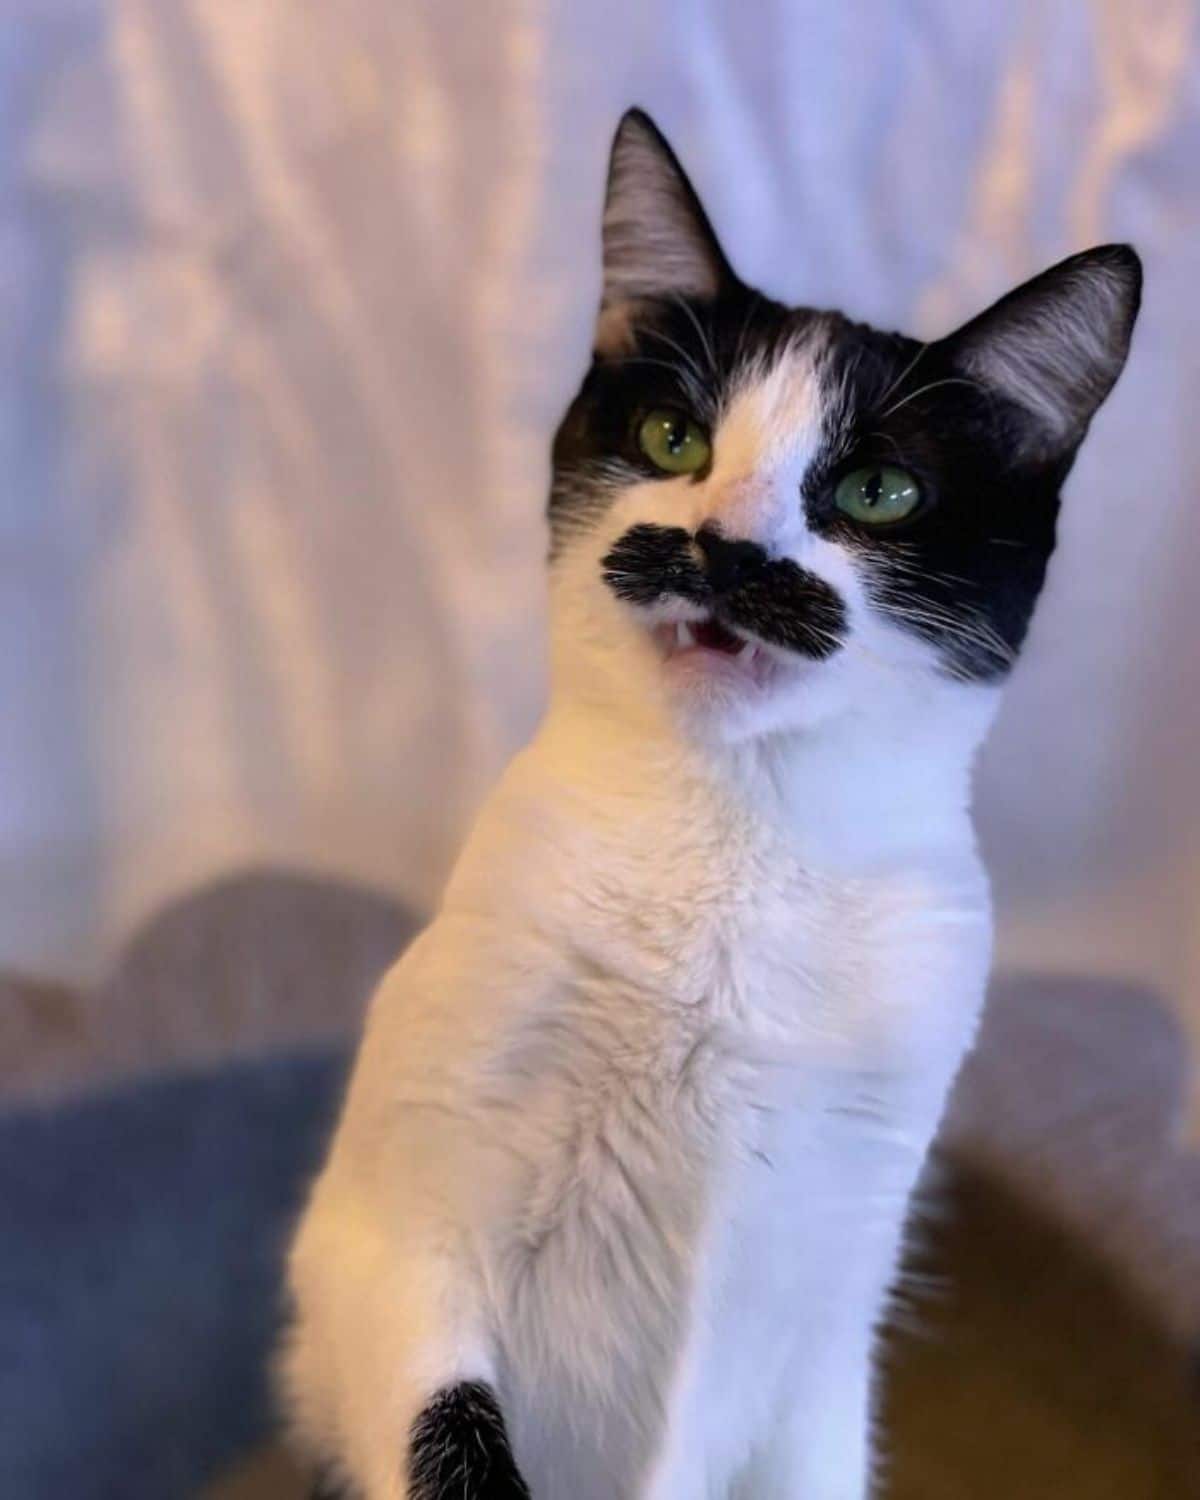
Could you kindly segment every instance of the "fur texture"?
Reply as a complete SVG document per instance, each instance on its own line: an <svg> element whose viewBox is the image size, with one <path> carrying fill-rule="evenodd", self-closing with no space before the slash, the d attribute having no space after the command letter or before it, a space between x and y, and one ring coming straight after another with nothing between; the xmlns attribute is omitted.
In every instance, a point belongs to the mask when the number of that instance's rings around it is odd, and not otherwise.
<svg viewBox="0 0 1200 1500"><path fill-rule="evenodd" d="M554 680L549 715L483 810L433 921L376 994L340 1128L294 1245L289 1272L296 1313L283 1365L298 1437L364 1500L409 1496L410 1446L442 1392L464 1385L496 1393L503 1435L535 1500L863 1500L870 1485L871 1348L876 1320L894 1271L909 1196L979 1013L989 954L990 910L968 816L969 769L1029 620L1053 544L1059 489L1090 416L1121 370L1139 297L1137 257L1121 246L1075 256L940 343L928 345L762 297L736 279L678 163L645 116L633 112L617 131L605 220L605 286L594 362L556 437L551 505ZM887 464L913 477L921 503L886 527L853 519L837 498L844 477ZM705 461L686 474L663 473L639 446L640 419L662 408L682 413L706 435Z"/></svg>

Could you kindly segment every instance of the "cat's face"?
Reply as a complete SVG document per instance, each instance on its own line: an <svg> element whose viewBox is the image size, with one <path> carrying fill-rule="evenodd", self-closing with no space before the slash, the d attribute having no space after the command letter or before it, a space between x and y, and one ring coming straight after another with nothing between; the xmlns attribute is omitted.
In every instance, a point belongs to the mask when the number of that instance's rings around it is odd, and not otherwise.
<svg viewBox="0 0 1200 1500"><path fill-rule="evenodd" d="M604 227L605 286L593 365L556 435L551 510L558 634L569 640L572 667L600 691L656 695L685 726L726 741L806 727L897 695L938 708L1002 680L1020 648L1054 543L1059 489L1090 420L1123 366L1140 291L1140 264L1128 247L1103 246L1044 273L950 336L929 345L852 323L840 314L782 307L747 287L732 272L682 171L645 115L626 115L614 143Z"/></svg>

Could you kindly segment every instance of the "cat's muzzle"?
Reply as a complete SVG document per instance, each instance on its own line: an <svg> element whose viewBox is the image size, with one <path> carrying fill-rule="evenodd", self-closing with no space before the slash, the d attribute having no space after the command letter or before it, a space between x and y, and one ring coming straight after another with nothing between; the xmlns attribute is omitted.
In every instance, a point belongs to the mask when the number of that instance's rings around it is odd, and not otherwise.
<svg viewBox="0 0 1200 1500"><path fill-rule="evenodd" d="M641 523L628 529L602 560L603 579L620 600L646 608L674 598L703 608L704 616L670 628L683 632L679 647L693 644L734 655L754 640L813 659L829 657L841 646L847 630L846 609L841 597L829 584L790 559L772 558L758 543L728 539L710 527L693 534L683 528Z"/></svg>

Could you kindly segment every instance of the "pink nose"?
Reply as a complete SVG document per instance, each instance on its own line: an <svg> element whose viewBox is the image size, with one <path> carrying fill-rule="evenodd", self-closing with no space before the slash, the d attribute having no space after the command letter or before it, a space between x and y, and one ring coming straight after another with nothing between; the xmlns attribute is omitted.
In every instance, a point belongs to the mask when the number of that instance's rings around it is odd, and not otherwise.
<svg viewBox="0 0 1200 1500"><path fill-rule="evenodd" d="M763 537L771 528L775 512L775 498L771 485L757 478L747 477L723 485L705 524L715 526L724 536L747 538Z"/></svg>

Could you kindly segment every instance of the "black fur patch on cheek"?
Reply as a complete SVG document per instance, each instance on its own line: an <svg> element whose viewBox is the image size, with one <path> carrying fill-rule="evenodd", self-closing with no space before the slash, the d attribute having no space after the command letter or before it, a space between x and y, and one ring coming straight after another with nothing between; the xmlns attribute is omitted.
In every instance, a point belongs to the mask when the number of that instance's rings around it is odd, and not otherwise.
<svg viewBox="0 0 1200 1500"><path fill-rule="evenodd" d="M492 1389L480 1382L463 1382L436 1395L418 1416L411 1431L408 1467L409 1500L530 1500L529 1491L513 1459L501 1411Z"/></svg>
<svg viewBox="0 0 1200 1500"><path fill-rule="evenodd" d="M644 523L632 526L602 560L603 579L619 598L631 604L650 605L669 594L697 603L707 602L712 597L712 590L700 565L691 535L685 529Z"/></svg>
<svg viewBox="0 0 1200 1500"><path fill-rule="evenodd" d="M947 675L961 682L998 683L1009 673L1018 656L1045 573L1045 558L1053 541L1036 548L1008 538L982 538L970 550L936 553L931 545L917 546L901 556L881 546L863 556L867 590L873 609L903 631L918 636L935 648ZM987 554L995 552L999 567Z"/></svg>
<svg viewBox="0 0 1200 1500"><path fill-rule="evenodd" d="M760 578L736 590L720 602L719 617L752 632L765 642L820 660L829 657L843 645L848 625L845 604L830 584L786 558L771 564Z"/></svg>

